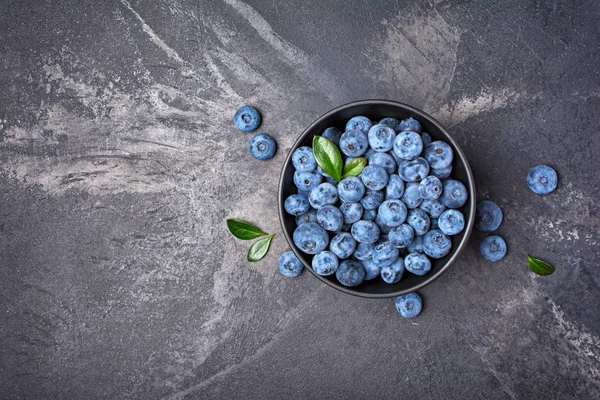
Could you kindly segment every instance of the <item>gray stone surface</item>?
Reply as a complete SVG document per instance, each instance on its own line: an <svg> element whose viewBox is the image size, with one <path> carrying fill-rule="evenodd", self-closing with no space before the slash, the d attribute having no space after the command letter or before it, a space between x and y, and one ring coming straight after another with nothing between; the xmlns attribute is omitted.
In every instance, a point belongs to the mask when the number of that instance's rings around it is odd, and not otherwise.
<svg viewBox="0 0 600 400"><path fill-rule="evenodd" d="M600 104L600 11L594 1L429 2L351 2L189 1L3 1L0 22L0 398L273 399L277 398L582 399L600 398L600 305L598 171ZM327 110L346 102L366 98L387 98L410 103L429 112L447 126L470 158L480 199L493 198L504 210L505 220L498 232L506 238L510 252L501 263L485 263L478 254L479 233L449 272L421 292L427 304L420 318L401 320L390 300L368 300L341 294L305 273L298 279L285 279L276 272L276 259L288 247L280 233L264 261L252 264L245 262L247 244L233 239L224 228L226 217L245 217L270 232L281 233L276 210L277 181L284 157L303 128ZM233 112L244 103L256 105L264 115L262 130L278 139L279 153L269 162L254 161L246 151L249 138L232 127ZM556 193L539 198L526 188L525 173L537 162L555 166L561 179ZM555 275L539 278L527 271L525 251L554 263Z"/></svg>

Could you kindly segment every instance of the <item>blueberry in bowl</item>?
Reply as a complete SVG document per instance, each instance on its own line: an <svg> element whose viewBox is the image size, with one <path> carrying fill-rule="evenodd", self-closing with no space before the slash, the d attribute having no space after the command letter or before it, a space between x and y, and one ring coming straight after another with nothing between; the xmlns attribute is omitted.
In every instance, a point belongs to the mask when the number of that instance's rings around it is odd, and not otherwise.
<svg viewBox="0 0 600 400"><path fill-rule="evenodd" d="M284 163L279 186L279 214L284 234L293 252L308 271L326 284L346 293L369 298L383 298L401 296L415 291L432 282L450 267L466 245L474 224L476 207L474 180L465 155L445 129L430 116L411 106L387 100L364 100L339 107L323 115L307 128L292 147ZM360 156L365 161L363 169L354 176L344 176L338 183L313 161L312 146L314 136L322 136L332 141L338 149L344 166Z"/></svg>

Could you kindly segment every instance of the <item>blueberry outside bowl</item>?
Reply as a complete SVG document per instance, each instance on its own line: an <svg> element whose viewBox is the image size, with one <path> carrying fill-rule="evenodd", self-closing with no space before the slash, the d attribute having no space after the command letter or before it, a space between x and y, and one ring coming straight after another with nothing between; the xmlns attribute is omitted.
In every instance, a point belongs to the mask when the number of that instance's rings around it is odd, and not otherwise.
<svg viewBox="0 0 600 400"><path fill-rule="evenodd" d="M368 298L384 298L397 296L418 290L437 279L456 259L466 245L473 227L476 203L474 179L466 157L458 145L441 125L434 119L422 111L408 105L388 100L364 100L343 105L328 112L319 118L308 127L297 140L286 157L280 179L278 206L280 219L284 234L290 247L309 272L328 285L345 293ZM461 210L467 219L464 231L452 237L452 252L442 259L432 259L432 270L424 276L417 276L405 271L402 280L396 284L387 284L379 277L370 281L366 281L355 287L345 287L337 281L335 274L330 276L321 276L315 273L311 267L312 255L303 254L294 244L292 237L296 227L295 218L285 212L284 202L287 197L298 192L293 181L294 168L291 161L292 154L298 147L305 146L312 147L312 139L314 135L320 135L327 127L334 126L343 131L347 122L352 116L363 115L377 121L385 117L393 117L400 120L410 117L417 119L421 124L424 132L430 133L432 140L444 140L454 149L454 156L452 178L462 181L469 191L469 199Z"/></svg>

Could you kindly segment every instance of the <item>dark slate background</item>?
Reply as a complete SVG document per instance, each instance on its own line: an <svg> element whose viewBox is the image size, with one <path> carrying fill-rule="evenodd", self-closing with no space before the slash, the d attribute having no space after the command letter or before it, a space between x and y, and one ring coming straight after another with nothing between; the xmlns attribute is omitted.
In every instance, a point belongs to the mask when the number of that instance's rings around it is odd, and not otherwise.
<svg viewBox="0 0 600 400"><path fill-rule="evenodd" d="M0 398L272 399L276 398L583 399L600 398L600 336L599 205L600 9L595 1L423 1L358 2L201 0L3 1L0 22ZM466 251L442 278L421 291L426 304L422 315L410 321L399 318L391 300L367 300L338 293L306 273L296 279L285 279L276 272L276 259L286 249L276 211L277 181L284 157L303 128L327 110L346 102L367 98L392 98L422 108L445 124L466 152L475 174L479 199L493 198L504 210L505 220L498 232L506 238L510 253L500 263L485 263L477 253L481 235L475 232ZM253 160L246 149L250 136L233 129L232 114L245 102L259 107L265 119L261 129L278 139L279 153L269 163ZM250 264L245 261L246 244L231 238L223 224L227 217L243 217L278 235L264 261ZM541 162L557 169L561 181L555 193L542 198L528 191L524 178L529 168ZM551 262L557 269L551 277L536 277L527 270L525 251Z"/></svg>

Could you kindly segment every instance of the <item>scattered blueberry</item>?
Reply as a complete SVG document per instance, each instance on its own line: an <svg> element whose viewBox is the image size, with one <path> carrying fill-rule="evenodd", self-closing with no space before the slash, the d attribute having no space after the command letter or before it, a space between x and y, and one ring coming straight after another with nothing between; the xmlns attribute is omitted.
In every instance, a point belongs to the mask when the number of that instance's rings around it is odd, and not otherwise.
<svg viewBox="0 0 600 400"><path fill-rule="evenodd" d="M310 204L313 208L318 209L326 205L330 205L335 204L338 200L338 193L337 188L333 185L329 183L322 183L312 189L308 198Z"/></svg>
<svg viewBox="0 0 600 400"><path fill-rule="evenodd" d="M307 146L302 146L295 150L292 156L292 163L296 171L305 172L314 171L317 167L317 163L311 148Z"/></svg>
<svg viewBox="0 0 600 400"><path fill-rule="evenodd" d="M425 253L429 256L433 258L442 258L449 254L451 247L451 241L449 237L440 230L431 230L425 234L423 238L423 249Z"/></svg>
<svg viewBox="0 0 600 400"><path fill-rule="evenodd" d="M388 185L386 186L385 199L397 199L401 198L404 193L405 185L403 180L396 174L389 175Z"/></svg>
<svg viewBox="0 0 600 400"><path fill-rule="evenodd" d="M315 254L325 250L329 242L329 237L326 230L317 223L313 222L307 222L297 227L294 232L293 237L294 244L302 251L307 254Z"/></svg>
<svg viewBox="0 0 600 400"><path fill-rule="evenodd" d="M234 116L234 122L237 128L244 132L250 132L256 130L260 124L261 120L261 116L257 110L250 106L246 105L239 108L236 112Z"/></svg>
<svg viewBox="0 0 600 400"><path fill-rule="evenodd" d="M361 263L351 260L346 260L341 262L336 272L336 276L338 280L342 285L352 287L357 286L363 282L365 278L366 273L364 268Z"/></svg>
<svg viewBox="0 0 600 400"><path fill-rule="evenodd" d="M409 119L405 119L400 122L397 127L396 130L400 132L405 131L413 131L417 133L421 133L421 124L415 119L411 117L407 118Z"/></svg>
<svg viewBox="0 0 600 400"><path fill-rule="evenodd" d="M502 211L498 205L493 202L488 200L484 200L477 204L475 218L475 225L476 229L482 232L491 232L497 229L500 225L502 221L503 217Z"/></svg>
<svg viewBox="0 0 600 400"><path fill-rule="evenodd" d="M404 269L404 261L402 258L398 257L391 265L385 266L381 268L380 274L382 278L386 283L390 284L394 284L400 281L403 275Z"/></svg>
<svg viewBox="0 0 600 400"><path fill-rule="evenodd" d="M419 189L419 183L415 182L411 182L406 184L404 193L401 199L405 204L408 209L414 209L418 207L423 200L421 197Z"/></svg>
<svg viewBox="0 0 600 400"><path fill-rule="evenodd" d="M446 210L446 206L441 203L438 198L438 200L425 200L421 203L419 207L426 212L433 218L438 218Z"/></svg>
<svg viewBox="0 0 600 400"><path fill-rule="evenodd" d="M388 237L389 240L392 245L398 248L405 248L409 246L413 241L415 237L415 233L413 228L407 224L402 224L402 225L395 227L389 232Z"/></svg>
<svg viewBox="0 0 600 400"><path fill-rule="evenodd" d="M367 189L374 190L380 190L384 188L387 184L389 179L388 175L384 169L380 167L376 166L372 166L368 165L370 166L365 167L359 176L361 180Z"/></svg>
<svg viewBox="0 0 600 400"><path fill-rule="evenodd" d="M374 151L379 152L388 152L393 148L394 144L394 140L396 136L394 129L384 125L377 124L371 127L368 132L368 141L370 146Z"/></svg>
<svg viewBox="0 0 600 400"><path fill-rule="evenodd" d="M448 209L441 214L438 220L439 229L444 233L449 236L459 234L464 229L465 223L464 215L460 211L452 209Z"/></svg>
<svg viewBox="0 0 600 400"><path fill-rule="evenodd" d="M420 181L426 177L429 173L430 169L428 163L424 158L419 157L414 160L405 160L401 162L398 166L398 174L404 181L409 182L413 182Z"/></svg>
<svg viewBox="0 0 600 400"><path fill-rule="evenodd" d="M364 268L366 273L365 280L370 280L374 279L379 276L381 270L380 266L376 265L372 258L367 259L362 261L363 268Z"/></svg>
<svg viewBox="0 0 600 400"><path fill-rule="evenodd" d="M331 275L335 273L338 267L339 263L337 256L333 252L329 251L322 251L314 256L312 260L312 267L315 272L319 275L323 276L327 276Z"/></svg>
<svg viewBox="0 0 600 400"><path fill-rule="evenodd" d="M363 155L367 151L368 147L368 142L366 134L360 130L356 129L350 130L342 134L339 144L341 152L347 156L352 157L357 157Z"/></svg>
<svg viewBox="0 0 600 400"><path fill-rule="evenodd" d="M507 247L505 242L500 236L496 235L492 235L485 238L482 242L480 246L480 251L483 257L488 261L495 262L501 260L505 256L507 251Z"/></svg>
<svg viewBox="0 0 600 400"><path fill-rule="evenodd" d="M300 215L296 216L296 225L300 225L307 222L317 222L317 210L313 209L305 213Z"/></svg>
<svg viewBox="0 0 600 400"><path fill-rule="evenodd" d="M351 234L346 232L342 232L334 236L331 240L330 249L335 255L341 259L345 259L350 257L354 252L356 248L357 244Z"/></svg>
<svg viewBox="0 0 600 400"><path fill-rule="evenodd" d="M396 297L395 302L396 308L399 313L405 318L412 318L420 314L422 307L422 302L421 298L417 293L413 292L408 294Z"/></svg>
<svg viewBox="0 0 600 400"><path fill-rule="evenodd" d="M365 210L373 210L378 208L384 199L384 192L380 190L367 190L364 196L360 201L360 202Z"/></svg>
<svg viewBox="0 0 600 400"><path fill-rule="evenodd" d="M372 255L376 245L375 243L358 243L358 244L354 253L355 258L358 260L363 261L368 259L372 259Z"/></svg>
<svg viewBox="0 0 600 400"><path fill-rule="evenodd" d="M393 157L386 153L375 153L368 158L368 166L375 166L383 168L387 174L393 174L396 170L396 163Z"/></svg>
<svg viewBox="0 0 600 400"><path fill-rule="evenodd" d="M373 251L372 258L375 263L376 264L381 267L385 267L390 265L397 260L400 251L389 242L383 242L385 243L378 244Z"/></svg>
<svg viewBox="0 0 600 400"><path fill-rule="evenodd" d="M410 253L404 258L405 267L408 271L416 275L422 276L428 273L431 269L431 262L425 254L421 253Z"/></svg>
<svg viewBox="0 0 600 400"><path fill-rule="evenodd" d="M308 212L310 207L309 201L305 196L297 194L293 194L286 199L284 203L284 207L287 213L295 216L299 216Z"/></svg>
<svg viewBox="0 0 600 400"><path fill-rule="evenodd" d="M347 123L345 128L346 132L352 130L359 130L366 134L369 130L373 124L369 118L362 116L357 116L350 119Z"/></svg>
<svg viewBox="0 0 600 400"><path fill-rule="evenodd" d="M326 129L325 130L321 136L326 138L330 140L337 146L339 146L339 143L342 132L338 129L335 127L330 127Z"/></svg>
<svg viewBox="0 0 600 400"><path fill-rule="evenodd" d="M351 233L354 238L357 242L364 243L373 243L377 241L380 234L380 230L376 223L372 221L361 220L353 224L351 229Z"/></svg>
<svg viewBox="0 0 600 400"><path fill-rule="evenodd" d="M352 224L360 220L363 214L363 208L361 204L357 202L353 202L351 203L344 203L339 207L342 213L344 218L344 223L348 224Z"/></svg>
<svg viewBox="0 0 600 400"><path fill-rule="evenodd" d="M365 193L365 186L359 178L355 177L348 177L341 180L338 186L338 190L339 198L344 202L355 202L360 201L363 197Z"/></svg>
<svg viewBox="0 0 600 400"><path fill-rule="evenodd" d="M440 198L440 202L448 208L452 208L454 209L462 207L467 201L468 197L468 193L466 188L463 183L457 180L447 180L443 182L443 186L444 186L442 195Z"/></svg>
<svg viewBox="0 0 600 400"><path fill-rule="evenodd" d="M453 151L451 147L446 142L440 141L433 141L425 150L424 157L428 162L431 168L438 169L445 168L451 165L453 160Z"/></svg>
<svg viewBox="0 0 600 400"><path fill-rule="evenodd" d="M423 235L429 230L430 224L430 220L426 212L418 208L409 211L408 216L406 220L408 225L412 227L416 235Z"/></svg>
<svg viewBox="0 0 600 400"><path fill-rule="evenodd" d="M271 159L275 154L277 147L275 140L270 136L264 133L260 133L255 135L249 142L248 147L250 154L256 159L263 161Z"/></svg>
<svg viewBox="0 0 600 400"><path fill-rule="evenodd" d="M405 131L398 134L395 139L393 145L393 150L396 155L400 158L404 160L412 160L419 156L423 149L423 145L422 140L419 134L415 132L411 131Z"/></svg>
<svg viewBox="0 0 600 400"><path fill-rule="evenodd" d="M321 183L324 177L316 171L309 171L305 172L295 171L294 174L294 182L298 189L308 191L310 191Z"/></svg>
<svg viewBox="0 0 600 400"><path fill-rule="evenodd" d="M549 194L556 189L558 181L557 175L554 169L548 166L544 165L537 165L531 168L527 176L527 183L530 189L535 193L541 195Z"/></svg>
<svg viewBox="0 0 600 400"><path fill-rule="evenodd" d="M292 251L287 251L279 257L278 262L278 268L281 274L287 277L295 277L301 274L303 270L303 265L300 261Z"/></svg>
<svg viewBox="0 0 600 400"><path fill-rule="evenodd" d="M400 200L394 199L386 200L382 202L378 209L378 217L380 218L381 222L390 227L395 227L400 225L406 220L407 216L407 208L405 204Z"/></svg>

